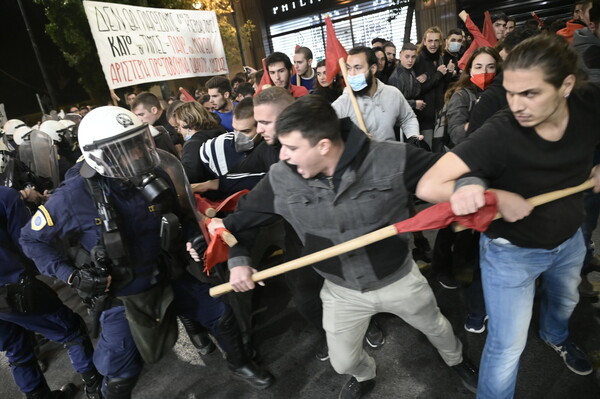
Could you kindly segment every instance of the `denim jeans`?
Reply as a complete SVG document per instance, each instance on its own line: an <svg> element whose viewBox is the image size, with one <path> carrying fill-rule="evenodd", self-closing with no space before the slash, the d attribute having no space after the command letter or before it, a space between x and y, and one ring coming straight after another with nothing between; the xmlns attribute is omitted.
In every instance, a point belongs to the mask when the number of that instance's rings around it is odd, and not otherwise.
<svg viewBox="0 0 600 399"><path fill-rule="evenodd" d="M578 288L580 281L580 272L585 254L585 247L581 230L558 246L550 250L519 247L502 238L493 239L481 234L480 247L482 278L486 308L489 316L488 334L481 361L477 398L501 399L513 397L515 388L520 356L525 347L532 313L536 278L541 277L540 337L545 341L558 345L569 337L568 325L570 317L579 299Z"/></svg>

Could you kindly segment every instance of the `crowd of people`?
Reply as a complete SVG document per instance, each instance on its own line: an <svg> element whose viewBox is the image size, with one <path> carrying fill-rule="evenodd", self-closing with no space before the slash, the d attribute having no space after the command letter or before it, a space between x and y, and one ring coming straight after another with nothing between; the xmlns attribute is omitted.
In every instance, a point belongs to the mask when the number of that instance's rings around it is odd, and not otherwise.
<svg viewBox="0 0 600 399"><path fill-rule="evenodd" d="M570 21L518 21L500 12L486 16L487 31L479 32L465 12L459 15L469 30L426 28L419 44L404 42L400 48L382 37L348 50L345 73L328 80L326 60L314 60L311 49L297 46L293 59L277 51L265 58L265 70L246 69L232 78L213 76L200 88L162 99L150 92L126 93L126 106L75 107L48 115L32 128L16 118L6 122L0 133L0 350L6 353L16 385L29 398L72 398L78 390L72 383L52 392L35 357L36 333L63 344L89 398L131 398L144 363L158 362L175 343L178 319L202 356L220 348L233 375L257 389L267 389L275 378L253 359L257 353L252 344L252 304L253 276L273 253L282 253L281 261L291 260L358 237L415 215L417 204L449 201L456 216L471 214L483 207L492 191L502 218L491 223L484 233L438 229L433 246L421 232L393 236L284 275L298 312L322 337L314 355L350 378L340 391L340 399L361 398L375 388L376 364L362 343L377 349L386 343L376 315L391 312L425 335L464 386L482 399L513 398L521 354L525 348L538 279L541 299L539 335L574 374L589 375L594 370L585 352L570 339L568 323L580 296L599 296L585 276L600 267L591 237L600 215L600 195L588 190L535 208L525 198L580 184L591 176L600 191L600 153L600 2L577 1ZM467 289L468 306L462 328L473 334L489 331L479 367L466 357L453 325L439 310L430 283L452 290L462 286L453 273L458 266L474 270ZM211 277L199 266L210 237L225 228L239 240ZM40 274L55 278L74 288L93 314L90 332L81 317L63 304L55 292L35 276ZM247 189L234 211L220 213L206 225L195 200L217 203ZM229 281L234 292L221 299L209 296L210 286ZM428 281L419 270L430 263L433 277Z"/></svg>

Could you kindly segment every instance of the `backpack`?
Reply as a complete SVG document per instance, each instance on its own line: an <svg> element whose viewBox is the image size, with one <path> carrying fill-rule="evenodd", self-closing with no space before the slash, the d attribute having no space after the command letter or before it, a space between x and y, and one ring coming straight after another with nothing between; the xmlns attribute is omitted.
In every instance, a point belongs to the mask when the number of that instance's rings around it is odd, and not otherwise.
<svg viewBox="0 0 600 399"><path fill-rule="evenodd" d="M432 142L432 152L438 152L443 153L452 148L456 145L453 143L448 131L447 107L449 102L446 102L441 110L437 113ZM463 89L469 95L469 104L468 111L470 113L474 104L477 100L476 96L470 89Z"/></svg>

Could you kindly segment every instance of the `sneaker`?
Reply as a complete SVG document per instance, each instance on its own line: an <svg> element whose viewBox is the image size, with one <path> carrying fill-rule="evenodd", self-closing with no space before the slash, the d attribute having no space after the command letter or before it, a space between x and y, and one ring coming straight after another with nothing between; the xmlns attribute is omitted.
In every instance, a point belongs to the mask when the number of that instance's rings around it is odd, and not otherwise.
<svg viewBox="0 0 600 399"><path fill-rule="evenodd" d="M480 333L484 332L486 327L485 323L488 319L488 315L481 316L470 313L467 316L464 326L465 330L472 333Z"/></svg>
<svg viewBox="0 0 600 399"><path fill-rule="evenodd" d="M323 339L321 343L319 348L316 353L316 358L320 361L325 361L329 359L328 347L327 343L325 339Z"/></svg>
<svg viewBox="0 0 600 399"><path fill-rule="evenodd" d="M471 364L469 360L463 357L463 361L457 365L451 367L452 370L458 375L461 380L464 387L468 390L473 393L477 393L478 372L477 368Z"/></svg>
<svg viewBox="0 0 600 399"><path fill-rule="evenodd" d="M349 381L344 385L339 395L339 399L357 399L362 397L368 393L373 389L375 385L375 381L374 379L358 382L355 377L351 377Z"/></svg>
<svg viewBox="0 0 600 399"><path fill-rule="evenodd" d="M453 276L446 274L438 274L437 279L439 283L442 287L446 289L453 290L459 288L459 284L457 280L455 280Z"/></svg>
<svg viewBox="0 0 600 399"><path fill-rule="evenodd" d="M578 288L580 295L584 297L588 297L593 298L598 296L599 292L595 290L594 286L588 280L586 275L582 275L581 282Z"/></svg>
<svg viewBox="0 0 600 399"><path fill-rule="evenodd" d="M368 345L372 348L376 349L382 347L385 342L385 338L383 332L380 327L378 323L373 319L371 319L365 336L365 340Z"/></svg>
<svg viewBox="0 0 600 399"><path fill-rule="evenodd" d="M568 339L558 346L546 341L546 344L555 350L563 360L566 366L573 372L579 375L588 375L593 372L593 368L584 352L579 348L569 339Z"/></svg>

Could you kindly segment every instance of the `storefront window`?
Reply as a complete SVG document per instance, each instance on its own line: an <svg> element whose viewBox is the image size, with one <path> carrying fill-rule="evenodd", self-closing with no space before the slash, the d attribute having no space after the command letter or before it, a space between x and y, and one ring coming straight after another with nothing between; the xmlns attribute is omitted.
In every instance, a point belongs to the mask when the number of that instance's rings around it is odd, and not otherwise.
<svg viewBox="0 0 600 399"><path fill-rule="evenodd" d="M359 45L371 46L371 40L376 37L384 38L395 43L399 49L404 41L404 36L407 13L407 7L403 8L396 18L390 20L393 14L390 0L372 0L369 1L342 7L329 11L338 38L346 50ZM285 53L292 59L296 45L310 48L314 57L313 67L319 61L325 58L325 49L326 35L324 23L325 14L316 14L281 22L270 26L266 46L272 52L277 51ZM413 18L410 36L410 41L416 44L416 21L413 14Z"/></svg>

